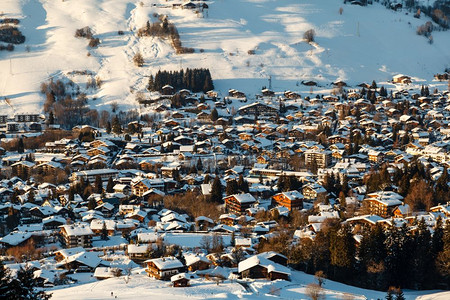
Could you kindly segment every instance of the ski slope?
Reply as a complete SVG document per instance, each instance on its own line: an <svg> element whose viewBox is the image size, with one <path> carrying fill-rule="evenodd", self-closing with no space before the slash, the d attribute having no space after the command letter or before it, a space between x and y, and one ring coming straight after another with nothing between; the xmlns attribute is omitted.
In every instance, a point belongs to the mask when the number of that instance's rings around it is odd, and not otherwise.
<svg viewBox="0 0 450 300"><path fill-rule="evenodd" d="M226 280L218 285L213 281L201 279L194 275L195 278L190 281L191 286L184 288L172 288L170 282L156 280L148 277L142 269L136 269L130 277L113 278L101 281L91 279L89 283L82 283L76 286L63 288L59 287L48 290L52 295L53 300L75 299L82 300L112 299L117 296L117 299L161 299L168 300L191 299L310 299L305 288L309 284L315 282L314 276L294 271L292 275L292 281L285 281L279 280L275 281L259 280L245 282L249 288L246 288L235 280ZM327 280L324 285L324 293L325 299L352 299L356 300L373 299L384 299L386 293L358 288ZM450 298L450 292L434 291L412 291L408 290L404 292L406 300L443 300ZM113 291L113 297L110 296Z"/></svg>
<svg viewBox="0 0 450 300"><path fill-rule="evenodd" d="M3 17L16 17L21 20L20 29L26 37L26 43L17 46L14 52L0 51L0 109L5 113L42 111L44 96L39 93L40 84L52 78L73 81L88 97L89 107L109 111L112 103L118 103L121 110L137 108L136 93L144 92L149 76L160 70L201 67L210 69L217 89L223 94L230 88L239 89L251 95L257 93L263 85L268 86L268 78L272 77L272 89L277 90L310 90L298 83L304 80L314 80L325 86L336 80L343 80L350 84L373 81L384 82L399 73L407 74L422 82L431 81L433 75L450 66L450 32L433 32L434 43L430 45L423 36L416 35L416 28L430 19L414 19L411 14L391 11L376 3L368 7L347 5L335 0L226 0L207 1L209 8L196 12L190 9L172 8L172 4L183 3L179 0L3 0L0 7ZM167 15L178 28L183 46L195 48L195 54L176 55L168 41L152 37L137 38L136 31L149 20L155 21L154 13ZM96 48L89 48L87 39L74 37L75 30L89 25L102 43ZM85 89L89 77L100 77L104 84L98 89ZM309 44L303 40L303 34L308 28L316 31L315 43ZM144 67L138 69L131 60L138 51L145 59ZM89 70L93 75L70 75L69 72ZM10 98L10 105L4 101L4 97ZM255 50L255 55L249 55L248 50ZM343 7L343 15L339 14L339 7ZM117 34L120 29L124 35Z"/></svg>

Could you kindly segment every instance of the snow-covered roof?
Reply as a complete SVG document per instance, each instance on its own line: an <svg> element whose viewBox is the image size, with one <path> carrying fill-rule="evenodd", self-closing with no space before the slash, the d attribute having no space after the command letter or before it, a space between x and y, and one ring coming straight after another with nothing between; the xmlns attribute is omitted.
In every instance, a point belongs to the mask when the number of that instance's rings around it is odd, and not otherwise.
<svg viewBox="0 0 450 300"><path fill-rule="evenodd" d="M182 268L183 266L183 264L175 257L161 257L163 258L158 258L146 260L145 263L149 263L150 262L154 263L159 270L164 270Z"/></svg>
<svg viewBox="0 0 450 300"><path fill-rule="evenodd" d="M65 230L67 235L70 236L78 236L93 235L93 233L88 223L80 223L78 224L65 225L59 226Z"/></svg>
<svg viewBox="0 0 450 300"><path fill-rule="evenodd" d="M272 272L282 273L285 274L290 275L291 273L290 269L284 266L274 262L264 255L258 254L246 259L247 260L241 261L238 265L238 272L240 273L244 271L259 265L259 266L263 267L267 269L269 273Z"/></svg>
<svg viewBox="0 0 450 300"><path fill-rule="evenodd" d="M252 203L256 202L256 199L252 195L248 193L243 193L245 194L236 194L232 195L238 202L243 203Z"/></svg>

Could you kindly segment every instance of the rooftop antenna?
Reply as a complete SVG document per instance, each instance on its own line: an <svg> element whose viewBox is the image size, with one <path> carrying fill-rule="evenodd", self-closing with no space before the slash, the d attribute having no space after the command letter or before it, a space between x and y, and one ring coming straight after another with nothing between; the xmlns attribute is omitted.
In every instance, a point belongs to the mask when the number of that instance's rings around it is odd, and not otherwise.
<svg viewBox="0 0 450 300"><path fill-rule="evenodd" d="M269 90L272 90L272 75L269 75Z"/></svg>

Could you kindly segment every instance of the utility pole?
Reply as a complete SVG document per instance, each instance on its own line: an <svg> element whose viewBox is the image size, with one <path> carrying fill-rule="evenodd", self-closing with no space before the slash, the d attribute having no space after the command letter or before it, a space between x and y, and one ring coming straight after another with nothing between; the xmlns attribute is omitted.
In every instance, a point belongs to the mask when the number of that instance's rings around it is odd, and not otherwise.
<svg viewBox="0 0 450 300"><path fill-rule="evenodd" d="M269 75L269 90L272 90L272 75Z"/></svg>

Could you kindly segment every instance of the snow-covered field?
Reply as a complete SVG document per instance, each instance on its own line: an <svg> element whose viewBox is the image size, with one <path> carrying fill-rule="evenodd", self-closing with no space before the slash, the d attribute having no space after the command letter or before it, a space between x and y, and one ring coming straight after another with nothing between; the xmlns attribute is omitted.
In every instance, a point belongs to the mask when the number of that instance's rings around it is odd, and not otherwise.
<svg viewBox="0 0 450 300"><path fill-rule="evenodd" d="M390 11L378 4L367 7L343 5L342 1L330 0L315 1L311 0L216 0L207 2L209 8L197 13L188 9L173 9L171 5L182 1L148 0L137 1L125 0L1 0L0 10L4 17L16 17L22 20L19 26L26 38L26 43L17 46L14 52L0 51L0 109L5 113L41 111L44 98L39 92L40 83L51 78L70 80L78 84L83 93L90 77L100 77L104 83L99 90L86 90L91 108L110 110L110 104L117 102L122 110L138 107L135 101L136 92L144 91L150 74L155 74L158 70L201 67L210 68L217 89L223 92L232 87L254 95L264 85L269 86L268 77L272 76L272 87L276 90L310 90L297 84L303 80L315 80L324 85L336 80L343 80L351 84L375 81L388 81L393 74L404 73L425 80L432 80L432 76L450 66L450 43L449 32L433 32L434 43L430 45L424 37L416 35L416 28L429 19L416 19L404 12ZM137 38L135 32L149 20L154 20L153 13L166 14L178 28L183 46L195 48L195 54L176 55L168 41L148 37ZM75 30L89 25L101 42L99 48L88 48L88 39L74 38ZM317 33L316 42L311 45L303 42L303 32L312 28ZM143 68L135 67L131 59L139 50L146 61ZM89 70L93 75L69 75L68 72ZM9 97L11 106L2 100ZM255 50L255 55L249 55L248 50ZM339 7L343 7L343 15L339 14ZM123 35L118 34L119 30L125 31Z"/></svg>
<svg viewBox="0 0 450 300"><path fill-rule="evenodd" d="M124 277L110 279L78 285L73 287L52 289L48 291L53 294L52 299L77 299L81 300L114 299L115 295L119 299L162 299L166 300L191 299L307 299L306 286L314 281L314 277L300 272L293 272L291 281L271 281L260 280L247 282L247 289L235 280L226 280L218 285L213 281L196 278L191 280L191 287L183 288L174 288L170 286L170 282L159 281L146 276L141 268L137 273L130 276L127 284ZM324 287L324 293L327 299L384 299L386 293L370 290L361 289L330 281L326 281ZM411 291L405 291L406 300L414 299L427 300L440 300L449 299L450 292L428 291L423 292ZM113 297L110 296L113 291Z"/></svg>

